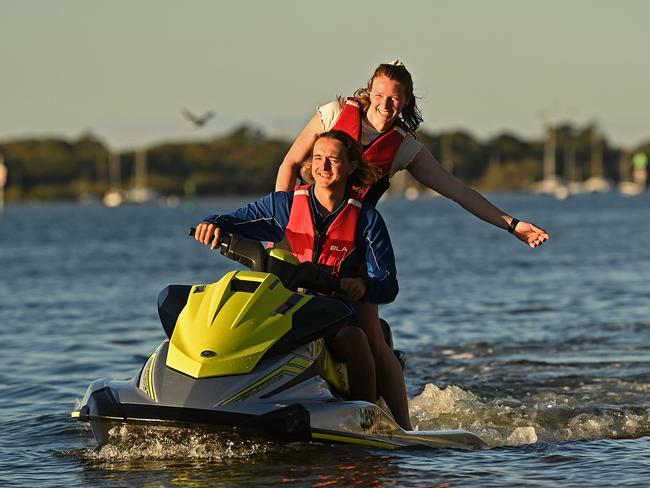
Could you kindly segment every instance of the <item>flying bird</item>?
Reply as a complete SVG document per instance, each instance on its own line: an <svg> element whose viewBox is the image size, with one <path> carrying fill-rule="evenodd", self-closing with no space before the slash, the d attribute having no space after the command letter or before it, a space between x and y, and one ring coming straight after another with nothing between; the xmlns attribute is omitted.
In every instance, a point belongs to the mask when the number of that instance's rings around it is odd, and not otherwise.
<svg viewBox="0 0 650 488"><path fill-rule="evenodd" d="M189 121L193 128L199 128L206 124L214 115L214 111L210 110L201 116L198 116L189 111L189 110L185 108L181 110L181 114Z"/></svg>

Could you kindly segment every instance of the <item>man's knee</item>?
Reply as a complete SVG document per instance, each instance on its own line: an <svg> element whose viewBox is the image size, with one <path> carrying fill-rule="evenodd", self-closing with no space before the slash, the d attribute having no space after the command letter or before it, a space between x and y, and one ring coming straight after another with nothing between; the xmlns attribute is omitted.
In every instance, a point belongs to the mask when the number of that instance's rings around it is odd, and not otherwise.
<svg viewBox="0 0 650 488"><path fill-rule="evenodd" d="M361 324L361 328L364 333L371 348L375 353L383 352L388 346L382 331L381 326L378 320L376 321L364 322L362 319Z"/></svg>
<svg viewBox="0 0 650 488"><path fill-rule="evenodd" d="M337 342L347 351L354 353L355 351L364 350L370 347L369 345L368 338L364 331L358 327L350 326L345 326L336 335Z"/></svg>

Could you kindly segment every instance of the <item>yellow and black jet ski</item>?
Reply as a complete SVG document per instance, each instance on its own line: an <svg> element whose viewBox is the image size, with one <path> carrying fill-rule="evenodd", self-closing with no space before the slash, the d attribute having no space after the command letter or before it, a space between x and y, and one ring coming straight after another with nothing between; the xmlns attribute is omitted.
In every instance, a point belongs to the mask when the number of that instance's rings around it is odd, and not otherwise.
<svg viewBox="0 0 650 488"><path fill-rule="evenodd" d="M278 249L266 250L259 242L228 234L220 242L221 254L248 267L250 271L231 271L214 284L170 285L160 293L158 301L159 316L167 337L148 358L136 376L127 382L100 378L90 384L78 408L70 414L75 420L89 422L99 446L110 441L110 429L119 423L187 425L232 429L242 434L289 441L337 442L385 448L417 447L476 449L485 447L484 442L474 434L462 430L440 431L403 431L379 405L361 401L349 401L345 395L347 377L344 365L334 362L325 347L323 338L348 322L351 312L342 300L312 292L330 295L338 289L338 280L309 263L299 264L291 253ZM391 344L390 329L385 324L385 336Z"/></svg>

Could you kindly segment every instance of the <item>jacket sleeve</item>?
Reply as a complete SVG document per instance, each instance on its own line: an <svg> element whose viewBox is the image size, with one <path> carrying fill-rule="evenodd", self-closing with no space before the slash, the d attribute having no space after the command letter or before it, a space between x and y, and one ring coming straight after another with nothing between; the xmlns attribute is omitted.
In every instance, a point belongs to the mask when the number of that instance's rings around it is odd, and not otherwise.
<svg viewBox="0 0 650 488"><path fill-rule="evenodd" d="M213 223L226 232L238 234L248 238L262 241L279 242L284 236L284 231L288 223L293 192L275 192L236 210L226 214L206 216L201 222Z"/></svg>
<svg viewBox="0 0 650 488"><path fill-rule="evenodd" d="M372 303L390 303L395 299L399 290L396 275L396 268L393 250L388 231L381 215L372 207L364 205L363 217L359 223L360 237L363 241L368 275L368 287L363 300Z"/></svg>

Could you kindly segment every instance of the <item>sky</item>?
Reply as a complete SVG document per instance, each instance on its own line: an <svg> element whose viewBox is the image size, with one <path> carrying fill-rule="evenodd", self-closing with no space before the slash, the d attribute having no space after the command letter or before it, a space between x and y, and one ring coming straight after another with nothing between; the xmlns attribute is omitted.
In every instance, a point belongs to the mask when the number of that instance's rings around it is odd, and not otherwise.
<svg viewBox="0 0 650 488"><path fill-rule="evenodd" d="M114 149L125 149L173 140L210 139L244 123L263 130L267 135L294 138L318 106L365 85L377 65L399 57L412 74L426 131L464 130L483 140L507 132L526 138L542 138L544 124L550 121L570 121L580 126L594 121L612 144L632 148L650 140L650 0L549 0L309 1L182 1L0 0L0 140L47 136L76 138L89 130ZM201 129L191 129L179 114L184 107L198 114L213 109L216 116Z"/></svg>

